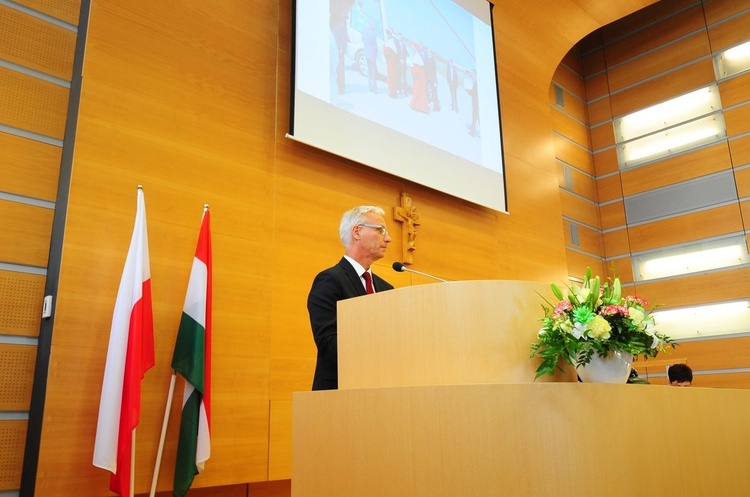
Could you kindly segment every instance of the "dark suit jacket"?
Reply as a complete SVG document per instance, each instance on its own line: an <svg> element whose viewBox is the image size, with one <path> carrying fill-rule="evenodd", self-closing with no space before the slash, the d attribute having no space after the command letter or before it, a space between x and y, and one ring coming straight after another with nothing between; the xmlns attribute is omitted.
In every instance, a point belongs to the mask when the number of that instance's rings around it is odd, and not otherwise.
<svg viewBox="0 0 750 497"><path fill-rule="evenodd" d="M354 268L346 259L342 258L337 265L323 271L316 276L309 294L307 304L314 340L318 349L316 366L312 390L338 389L337 344L337 301L346 299L366 295L364 287ZM373 273L373 285L376 292L390 290L395 287Z"/></svg>

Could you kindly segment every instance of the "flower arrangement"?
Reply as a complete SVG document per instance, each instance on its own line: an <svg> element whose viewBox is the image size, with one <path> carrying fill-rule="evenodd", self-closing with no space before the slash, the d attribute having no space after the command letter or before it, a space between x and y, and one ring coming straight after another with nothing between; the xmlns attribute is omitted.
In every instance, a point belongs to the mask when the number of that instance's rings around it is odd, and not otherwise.
<svg viewBox="0 0 750 497"><path fill-rule="evenodd" d="M536 378L546 374L554 374L555 368L562 369L558 364L559 358L576 367L589 363L594 353L604 357L611 351L617 350L647 357L654 357L668 345L675 346L670 338L658 332L646 300L634 295L622 296L619 278L615 278L611 285L607 282L601 284L599 276L592 278L588 267L581 286L573 285L567 287L566 296L556 284L551 284L552 292L559 301L554 305L544 298L549 307L542 305L544 312L543 325L538 334L538 341L531 344L531 357L537 355L543 360L536 371Z"/></svg>

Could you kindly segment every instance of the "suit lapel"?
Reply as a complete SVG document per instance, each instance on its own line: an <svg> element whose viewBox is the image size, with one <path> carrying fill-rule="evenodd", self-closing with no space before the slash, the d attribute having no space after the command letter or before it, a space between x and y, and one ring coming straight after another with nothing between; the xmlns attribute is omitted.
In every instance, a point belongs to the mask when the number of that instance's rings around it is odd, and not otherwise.
<svg viewBox="0 0 750 497"><path fill-rule="evenodd" d="M349 261L342 257L341 261L339 263L342 269L354 292L357 296L366 295L366 291L362 283L360 278L357 274L356 271Z"/></svg>

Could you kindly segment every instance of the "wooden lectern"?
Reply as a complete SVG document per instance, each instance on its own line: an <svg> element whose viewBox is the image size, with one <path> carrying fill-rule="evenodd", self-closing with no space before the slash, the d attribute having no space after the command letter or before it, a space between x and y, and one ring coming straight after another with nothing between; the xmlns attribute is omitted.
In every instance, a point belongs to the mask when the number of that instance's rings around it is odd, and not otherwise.
<svg viewBox="0 0 750 497"><path fill-rule="evenodd" d="M338 302L339 389L409 386L528 382L533 380L538 362L529 359L530 347L541 327L541 296L549 292L547 285L529 282L528 281L462 281L414 286Z"/></svg>
<svg viewBox="0 0 750 497"><path fill-rule="evenodd" d="M511 281L446 282L405 288L339 302L339 391L295 392L293 400L292 497L351 497L522 496L563 495L592 496L740 496L750 488L750 429L750 391L639 385L581 384L574 382L532 382L538 361L529 358L529 347L539 329L541 284ZM572 371L564 379L576 379Z"/></svg>

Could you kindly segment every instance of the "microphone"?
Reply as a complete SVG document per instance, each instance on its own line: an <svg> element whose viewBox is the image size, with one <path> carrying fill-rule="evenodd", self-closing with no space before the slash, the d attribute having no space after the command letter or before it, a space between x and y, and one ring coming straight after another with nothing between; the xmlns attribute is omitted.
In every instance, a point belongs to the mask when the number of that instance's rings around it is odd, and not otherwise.
<svg viewBox="0 0 750 497"><path fill-rule="evenodd" d="M414 270L409 268L402 263L397 261L392 264L393 269L398 272L410 272L444 282L448 282L445 279L429 274Z"/></svg>

